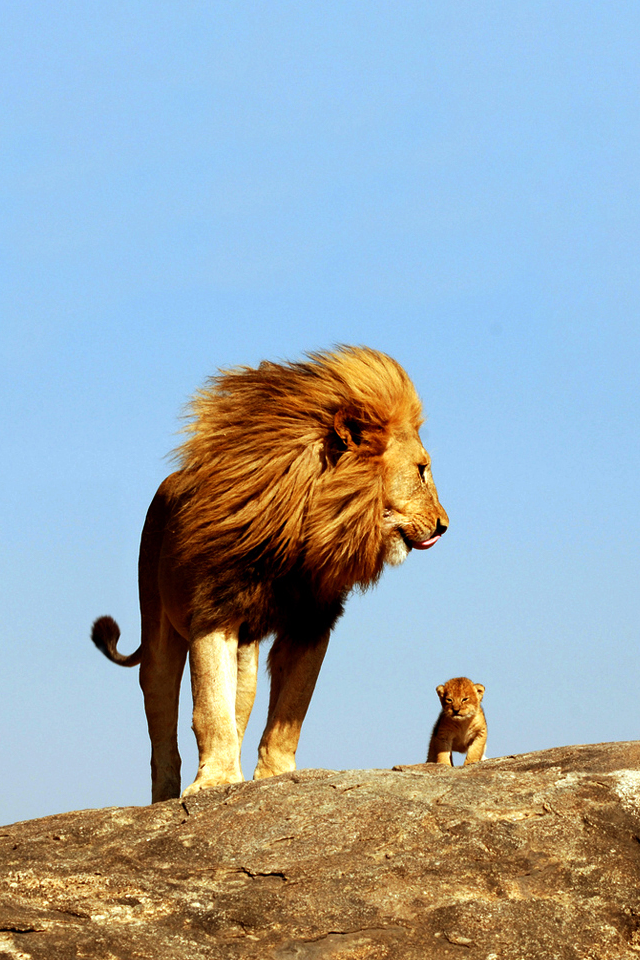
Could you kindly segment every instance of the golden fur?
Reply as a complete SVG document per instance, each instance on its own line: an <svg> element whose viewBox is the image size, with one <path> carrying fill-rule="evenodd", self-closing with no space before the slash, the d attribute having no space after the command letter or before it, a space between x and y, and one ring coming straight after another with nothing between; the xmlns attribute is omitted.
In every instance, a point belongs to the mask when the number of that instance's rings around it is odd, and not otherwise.
<svg viewBox="0 0 640 960"><path fill-rule="evenodd" d="M428 549L446 529L449 520L439 503L428 456L419 439L421 404L409 377L393 359L369 348L342 347L334 352L312 354L303 362L234 369L213 377L191 402L187 439L176 454L180 469L163 482L150 507L142 536L139 571L142 632L141 648L127 658L117 652L118 627L111 618L100 618L94 626L93 641L111 659L126 666L139 663L152 747L153 799L179 795L180 763L175 732L179 683L188 649L194 697L194 727L201 757L198 774L188 793L216 783L241 779L239 749L255 692L258 642L268 635L276 637L270 654L271 694L267 726L261 742L256 778L294 769L298 736L332 628L352 587L374 584L386 563L401 563L413 548Z"/></svg>
<svg viewBox="0 0 640 960"><path fill-rule="evenodd" d="M175 492L184 499L181 522L188 535L181 544L183 561L206 562L222 548L229 565L244 564L247 556L268 558L271 573L280 575L300 564L322 595L332 597L358 584L366 587L378 578L383 567L384 507L382 456L390 435L401 430L416 437L422 418L420 401L405 371L393 359L371 350L347 348L338 353L312 355L309 362L285 365L263 362L257 369L241 368L213 378L191 403L190 437L177 452L181 471Z"/></svg>
<svg viewBox="0 0 640 960"><path fill-rule="evenodd" d="M486 719L481 704L485 689L482 684L475 684L465 676L450 680L436 688L442 706L442 710L434 727L426 761L452 765L452 751L466 754L465 765L477 762L484 758L487 735Z"/></svg>

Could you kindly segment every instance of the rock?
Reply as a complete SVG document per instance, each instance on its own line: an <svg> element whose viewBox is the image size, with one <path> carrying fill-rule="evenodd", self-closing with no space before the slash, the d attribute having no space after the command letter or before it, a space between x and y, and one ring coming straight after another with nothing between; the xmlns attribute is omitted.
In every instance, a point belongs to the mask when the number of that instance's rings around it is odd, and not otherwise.
<svg viewBox="0 0 640 960"><path fill-rule="evenodd" d="M347 771L306 770L268 780L215 788L184 801L174 800L150 807L96 810L65 814L0 828L0 958L128 960L236 960L384 960L456 960L618 960L640 956L640 742L562 748L488 761L464 769L422 764L385 770Z"/></svg>

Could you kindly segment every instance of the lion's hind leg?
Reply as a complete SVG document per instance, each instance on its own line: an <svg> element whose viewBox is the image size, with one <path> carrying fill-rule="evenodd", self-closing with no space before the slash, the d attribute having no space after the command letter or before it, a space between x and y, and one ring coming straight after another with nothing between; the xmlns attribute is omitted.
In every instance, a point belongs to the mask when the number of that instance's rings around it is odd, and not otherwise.
<svg viewBox="0 0 640 960"><path fill-rule="evenodd" d="M199 765L195 781L185 789L183 796L189 796L211 786L241 781L243 777L240 767L239 750L239 729L236 723L236 700L238 688L238 630L236 626L229 626L196 636L190 642L189 653L193 699L193 729L197 740L199 755Z"/></svg>
<svg viewBox="0 0 640 960"><path fill-rule="evenodd" d="M257 685L259 658L259 641L253 641L238 645L237 662L236 715L236 722L239 748L241 752L242 743L255 698Z"/></svg>
<svg viewBox="0 0 640 960"><path fill-rule="evenodd" d="M180 796L180 775L181 763L177 738L178 709L180 686L188 649L187 642L176 632L163 612L153 636L148 636L143 648L140 676L151 746L152 802L162 801Z"/></svg>

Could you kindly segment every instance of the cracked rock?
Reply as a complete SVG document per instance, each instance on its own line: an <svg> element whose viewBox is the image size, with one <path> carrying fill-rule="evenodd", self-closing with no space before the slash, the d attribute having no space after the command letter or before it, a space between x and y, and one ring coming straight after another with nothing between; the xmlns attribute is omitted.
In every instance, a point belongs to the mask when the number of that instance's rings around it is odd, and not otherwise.
<svg viewBox="0 0 640 960"><path fill-rule="evenodd" d="M445 960L463 957L472 960L618 960L640 956L640 742L558 748L456 768L425 764L371 771L299 771L272 779L210 789L184 801L174 800L148 807L82 811L11 825L0 830L0 957L28 960L147 960L332 960Z"/></svg>

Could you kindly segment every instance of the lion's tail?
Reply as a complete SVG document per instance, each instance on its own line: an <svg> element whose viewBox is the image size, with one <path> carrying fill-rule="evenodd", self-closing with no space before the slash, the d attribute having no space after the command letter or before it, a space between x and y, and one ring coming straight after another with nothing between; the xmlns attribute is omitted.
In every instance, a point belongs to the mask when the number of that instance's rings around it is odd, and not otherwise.
<svg viewBox="0 0 640 960"><path fill-rule="evenodd" d="M121 666L132 667L138 665L141 661L141 646L131 654L126 656L118 652L117 643L120 636L120 630L116 621L111 616L101 616L93 623L91 637L97 648L111 661Z"/></svg>

